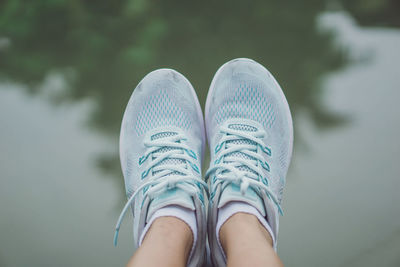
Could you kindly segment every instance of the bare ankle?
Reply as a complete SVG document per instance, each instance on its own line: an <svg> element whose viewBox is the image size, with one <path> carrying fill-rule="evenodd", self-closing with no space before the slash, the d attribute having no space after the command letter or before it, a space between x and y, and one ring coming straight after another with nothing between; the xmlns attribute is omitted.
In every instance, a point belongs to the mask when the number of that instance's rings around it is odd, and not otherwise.
<svg viewBox="0 0 400 267"><path fill-rule="evenodd" d="M268 263L272 264L268 266L283 266L276 253L273 248L273 242L269 233L259 221L257 217L251 214L243 213L236 213L225 222L220 229L219 235L221 243L230 266L242 266L249 263L248 260L251 259L251 266L264 266Z"/></svg>
<svg viewBox="0 0 400 267"><path fill-rule="evenodd" d="M222 226L219 234L221 242L227 241L226 239L235 235L243 233L243 231L248 232L250 231L255 232L262 233L262 235L271 246L273 243L272 237L269 233L259 221L256 216L247 213L239 212L231 216ZM237 230L240 229L240 231Z"/></svg>
<svg viewBox="0 0 400 267"><path fill-rule="evenodd" d="M251 242L255 242L262 243L272 248L273 243L272 238L269 233L259 221L256 216L246 213L239 212L230 217L222 226L219 233L220 241L224 251L228 254L229 249L239 244L243 244L247 240L251 240Z"/></svg>
<svg viewBox="0 0 400 267"><path fill-rule="evenodd" d="M163 216L165 217L160 217L155 220L154 221L144 239L142 244L144 244L151 239L162 239L164 243L172 244L176 247L185 249L185 254L189 255L191 248L193 244L193 234L189 226L183 221L175 217L169 216Z"/></svg>

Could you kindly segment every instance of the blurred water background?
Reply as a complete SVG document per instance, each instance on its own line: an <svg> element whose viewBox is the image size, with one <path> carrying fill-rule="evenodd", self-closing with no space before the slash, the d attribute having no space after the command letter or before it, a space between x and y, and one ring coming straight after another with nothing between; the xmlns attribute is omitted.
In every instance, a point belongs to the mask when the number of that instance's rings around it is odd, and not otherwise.
<svg viewBox="0 0 400 267"><path fill-rule="evenodd" d="M0 266L123 266L132 254L131 218L124 222L118 247L114 248L112 242L114 224L125 200L125 196L117 151L119 128L124 108L133 89L144 75L155 68L168 67L178 70L193 83L203 107L211 78L218 67L228 60L237 57L253 58L267 67L281 84L290 104L295 124L295 151L285 190L279 240L279 253L286 266L400 266L400 106L400 3L394 0L280 1L183 1L139 0L97 1L59 0L35 1L9 0L0 2Z"/></svg>

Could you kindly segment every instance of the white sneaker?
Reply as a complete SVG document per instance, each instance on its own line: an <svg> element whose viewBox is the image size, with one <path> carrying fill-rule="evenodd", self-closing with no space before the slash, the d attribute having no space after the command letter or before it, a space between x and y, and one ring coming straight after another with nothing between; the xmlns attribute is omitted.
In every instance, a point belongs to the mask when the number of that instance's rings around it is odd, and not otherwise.
<svg viewBox="0 0 400 267"><path fill-rule="evenodd" d="M293 132L292 119L287 101L279 85L269 71L255 61L243 58L230 61L222 66L217 72L212 81L207 98L205 111L207 136L210 146L211 160L209 169L206 175L211 184L210 195L208 230L211 253L213 263L218 266L225 266L224 255L219 246L217 240L216 225L218 217L218 209L233 201L239 201L247 203L256 208L261 215L265 217L272 231L275 249L278 231L280 207L285 180L291 157L293 142Z"/></svg>
<svg viewBox="0 0 400 267"><path fill-rule="evenodd" d="M195 211L197 223L197 241L192 252L188 266L201 266L205 258L206 234L205 190L207 190L207 184L202 180L201 171L205 140L202 111L195 92L189 81L182 74L170 69L161 69L149 73L138 85L132 95L126 108L122 122L120 138L120 159L125 182L126 192L128 200L118 220L114 242L116 243L121 222L129 206L133 213L133 230L135 247L139 247L139 239L147 222L156 211L167 206L172 205L183 207Z"/></svg>

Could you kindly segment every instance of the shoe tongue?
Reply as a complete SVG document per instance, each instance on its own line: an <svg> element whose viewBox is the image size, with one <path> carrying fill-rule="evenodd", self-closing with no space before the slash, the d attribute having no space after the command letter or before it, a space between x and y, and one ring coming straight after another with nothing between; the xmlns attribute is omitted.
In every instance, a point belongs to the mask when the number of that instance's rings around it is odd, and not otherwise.
<svg viewBox="0 0 400 267"><path fill-rule="evenodd" d="M246 203L252 206L258 210L262 216L266 217L266 213L264 203L262 199L252 188L248 188L244 195L240 192L240 186L236 184L231 183L225 188L221 194L220 200L219 201L218 208L221 208L230 202L234 201L238 201Z"/></svg>
<svg viewBox="0 0 400 267"><path fill-rule="evenodd" d="M161 194L152 200L149 205L147 219L145 220L150 220L151 216L155 213L154 212L164 207L171 205L175 205L183 207L188 209L195 210L195 206L193 200L193 199L188 193L183 190L179 188L172 188L165 191Z"/></svg>
<svg viewBox="0 0 400 267"><path fill-rule="evenodd" d="M227 203L234 201L240 201L248 204L254 207L264 216L266 215L265 208L262 199L252 188L248 188L244 195L240 191L240 185L235 184L231 183L223 191L220 198L218 208L224 207ZM241 158L252 162L257 165L257 159L254 158L244 153L240 152L235 152L228 155L224 158L226 163L233 162L235 158ZM230 124L228 128L240 131L247 132L256 132L257 128L249 125L243 124ZM246 139L240 139L238 140L230 141L226 142L228 147L233 144L238 145L247 144L254 145L254 149L252 151L256 152L257 148L257 144L253 141ZM258 174L243 164L237 167L239 170L253 173L256 175Z"/></svg>
<svg viewBox="0 0 400 267"><path fill-rule="evenodd" d="M257 159L254 158L244 153L240 152L234 152L224 157L226 158L225 159L225 163L235 162L235 158L241 158L245 160L248 160L257 165ZM249 125L243 124L231 124L227 126L229 127L228 128L235 130L246 132L256 132L257 128L254 127ZM241 139L237 140L229 141L226 142L227 146L228 147L233 144L238 145L247 144L254 145L254 149L252 151L256 152L257 146L257 144L253 141L246 139ZM246 166L245 165L241 165L236 168L240 170L253 173L256 175L258 174Z"/></svg>
<svg viewBox="0 0 400 267"><path fill-rule="evenodd" d="M190 209L195 211L195 208L192 197L187 193L183 190L179 188L172 188L168 189L153 199L150 203L148 208L148 212L147 219L150 219L153 214L157 210L170 205L175 205ZM185 164L185 161L181 159L171 158L166 158L157 165L160 166L168 164L172 164L176 165ZM151 136L151 140L161 140L164 138L176 135L178 134L175 132L162 132ZM168 152L174 150L179 151L180 149L173 148L169 147L165 147L157 150L155 153L163 153ZM182 173L176 171L166 176L175 175L182 175ZM153 175L157 174L160 171L154 171Z"/></svg>
<svg viewBox="0 0 400 267"><path fill-rule="evenodd" d="M158 164L158 166L166 165L167 164L171 164L176 165L185 164L185 161L181 159L172 158L169 158L165 159ZM164 138L176 135L178 134L175 132L161 132L151 136L151 140L157 140L164 139ZM174 150L179 151L179 149L175 148L167 147L163 147L154 152L157 153L163 153L168 152ZM174 172L168 175L172 175L176 174L180 175L183 173L178 172ZM160 172L161 171L153 171L153 175L154 175ZM153 160L155 159L154 157Z"/></svg>

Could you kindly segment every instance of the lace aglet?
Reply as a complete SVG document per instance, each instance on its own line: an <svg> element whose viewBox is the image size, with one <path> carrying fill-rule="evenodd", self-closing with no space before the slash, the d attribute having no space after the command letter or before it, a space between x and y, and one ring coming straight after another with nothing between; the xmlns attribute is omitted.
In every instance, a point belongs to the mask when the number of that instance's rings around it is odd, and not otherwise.
<svg viewBox="0 0 400 267"><path fill-rule="evenodd" d="M114 241L113 241L115 248L117 246L119 231L119 229L116 229L115 232L114 237Z"/></svg>

